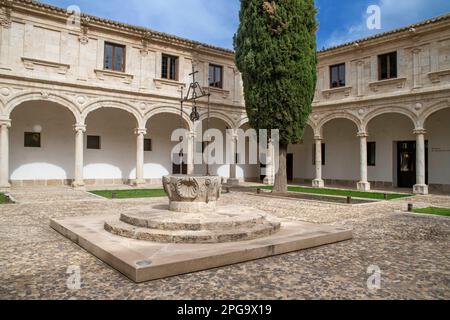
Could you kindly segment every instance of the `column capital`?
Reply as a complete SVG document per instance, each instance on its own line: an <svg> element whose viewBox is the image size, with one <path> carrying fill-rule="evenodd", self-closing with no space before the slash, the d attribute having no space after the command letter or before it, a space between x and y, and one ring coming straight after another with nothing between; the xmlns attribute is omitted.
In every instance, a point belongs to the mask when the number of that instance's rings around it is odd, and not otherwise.
<svg viewBox="0 0 450 320"><path fill-rule="evenodd" d="M135 134L138 135L146 135L147 133L147 129L145 128L136 128L135 130Z"/></svg>
<svg viewBox="0 0 450 320"><path fill-rule="evenodd" d="M12 127L11 126L11 119L0 119L0 127L6 126L8 128Z"/></svg>
<svg viewBox="0 0 450 320"><path fill-rule="evenodd" d="M367 138L369 136L368 132L362 131L361 131L357 133L357 136L361 138Z"/></svg>
<svg viewBox="0 0 450 320"><path fill-rule="evenodd" d="M76 132L81 131L84 133L86 132L86 125L84 124L76 124L72 127L74 127L74 129Z"/></svg>
<svg viewBox="0 0 450 320"><path fill-rule="evenodd" d="M315 135L314 138L315 141L322 141L323 140L323 136L321 135Z"/></svg>
<svg viewBox="0 0 450 320"><path fill-rule="evenodd" d="M419 134L425 135L427 133L426 129L422 128L417 128L413 130L413 133L416 135L421 135Z"/></svg>

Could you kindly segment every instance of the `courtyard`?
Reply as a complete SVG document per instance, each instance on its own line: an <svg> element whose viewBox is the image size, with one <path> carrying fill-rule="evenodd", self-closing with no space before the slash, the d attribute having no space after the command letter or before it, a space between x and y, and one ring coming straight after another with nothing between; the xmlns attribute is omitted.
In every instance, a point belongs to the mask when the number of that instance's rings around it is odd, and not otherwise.
<svg viewBox="0 0 450 320"><path fill-rule="evenodd" d="M309 200L266 197L242 191L223 194L219 204L238 204L263 210L274 216L292 220L353 228L353 240L259 260L139 284L135 284L125 277L49 227L50 219L142 210L152 204L167 204L167 198L107 199L87 192L64 187L16 187L11 190L11 195L17 203L0 205L0 299L7 299L446 299L450 298L449 244L450 220L444 217L411 213L406 212L407 204L412 202L417 207L450 207L450 197L445 195L430 195L353 205ZM369 266L378 266L381 271L381 287L377 290L368 290L367 283ZM81 288L75 291L68 288L68 267L80 267L81 275Z"/></svg>

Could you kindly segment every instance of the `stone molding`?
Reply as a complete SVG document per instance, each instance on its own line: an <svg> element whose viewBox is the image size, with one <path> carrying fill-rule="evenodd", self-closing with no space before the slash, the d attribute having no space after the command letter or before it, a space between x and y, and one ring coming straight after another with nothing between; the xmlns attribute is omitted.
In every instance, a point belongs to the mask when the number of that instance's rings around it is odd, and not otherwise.
<svg viewBox="0 0 450 320"><path fill-rule="evenodd" d="M57 70L57 73L64 75L67 74L68 70L70 69L70 65L62 63L49 61L39 59L23 57L21 59L26 69L33 70L34 70L36 66L40 66L53 68Z"/></svg>
<svg viewBox="0 0 450 320"><path fill-rule="evenodd" d="M134 79L134 75L116 71L99 69L95 69L94 71L97 76L97 78L101 80L105 80L105 78L117 78L122 79L122 82L127 84L131 84L132 80Z"/></svg>
<svg viewBox="0 0 450 320"><path fill-rule="evenodd" d="M429 77L431 82L434 83L438 83L440 82L442 77L450 75L450 69L445 69L447 70L442 70L434 72L432 72L428 73L428 77Z"/></svg>
<svg viewBox="0 0 450 320"><path fill-rule="evenodd" d="M344 93L344 96L348 97L349 96L350 96L352 90L352 86L343 86L345 87L340 87L323 90L322 91L322 95L327 99L329 99L331 95L339 93Z"/></svg>
<svg viewBox="0 0 450 320"><path fill-rule="evenodd" d="M396 88L400 89L404 88L407 80L407 78L402 77L400 78L396 78L377 81L376 81L369 83L369 87L372 91L376 92L378 91L380 87L387 86L396 86Z"/></svg>

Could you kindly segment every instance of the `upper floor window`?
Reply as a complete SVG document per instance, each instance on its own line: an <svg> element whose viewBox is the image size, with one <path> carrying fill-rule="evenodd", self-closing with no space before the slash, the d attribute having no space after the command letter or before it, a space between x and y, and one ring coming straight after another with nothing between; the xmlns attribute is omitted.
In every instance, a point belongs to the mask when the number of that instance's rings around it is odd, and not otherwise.
<svg viewBox="0 0 450 320"><path fill-rule="evenodd" d="M379 55L378 57L379 79L380 80L386 80L388 79L397 78L397 52L393 52L387 54Z"/></svg>
<svg viewBox="0 0 450 320"><path fill-rule="evenodd" d="M210 87L223 88L223 76L222 78L223 72L223 67L221 66L210 64L209 67L209 85Z"/></svg>
<svg viewBox="0 0 450 320"><path fill-rule="evenodd" d="M177 81L178 79L178 58L179 57L162 54L162 59L161 78L171 80Z"/></svg>
<svg viewBox="0 0 450 320"><path fill-rule="evenodd" d="M330 66L330 80L331 78L330 87L333 88L344 87L346 84L346 76L345 63L344 63L342 64L341 64Z"/></svg>
<svg viewBox="0 0 450 320"><path fill-rule="evenodd" d="M111 43L105 43L104 64L104 69L122 72L125 72L125 46Z"/></svg>

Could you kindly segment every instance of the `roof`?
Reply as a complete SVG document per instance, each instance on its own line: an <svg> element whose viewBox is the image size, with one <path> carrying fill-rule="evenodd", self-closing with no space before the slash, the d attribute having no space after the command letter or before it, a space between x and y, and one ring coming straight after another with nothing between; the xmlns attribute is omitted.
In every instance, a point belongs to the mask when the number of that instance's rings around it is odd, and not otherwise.
<svg viewBox="0 0 450 320"><path fill-rule="evenodd" d="M320 50L317 52L322 53L334 50L340 48L351 46L372 40L385 37L391 35L407 31L439 22L450 19L450 12L445 14L413 24L400 28L395 29L382 33L377 34L372 36L360 39L350 42Z"/></svg>
<svg viewBox="0 0 450 320"><path fill-rule="evenodd" d="M88 18L89 22L93 22L107 26L114 27L121 29L121 30L135 32L143 34L150 34L150 36L157 38L161 38L174 41L180 43L194 47L202 47L207 48L229 54L234 54L234 51L229 49L219 47L191 40L184 38L161 32L156 31L151 29L139 26L132 25L124 23L83 13L80 15L85 18ZM66 15L66 16L70 16L66 9L32 0L16 0L12 1L13 4L18 3L23 4L39 9L43 9L48 11Z"/></svg>
<svg viewBox="0 0 450 320"><path fill-rule="evenodd" d="M82 17L89 18L89 21L98 23L106 26L115 27L125 31L130 31L145 34L149 34L155 38L157 38L169 40L194 47L201 47L228 54L234 54L233 50L223 48L199 42L157 31L147 28L123 23L82 13ZM352 46L376 39L411 30L417 28L440 22L450 19L450 13L446 13L446 14L429 19L407 26L371 36L321 50L317 53L324 53L338 49ZM37 8L55 12L69 16L69 14L65 9L31 0L14 0L13 3L20 3Z"/></svg>

